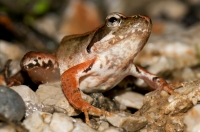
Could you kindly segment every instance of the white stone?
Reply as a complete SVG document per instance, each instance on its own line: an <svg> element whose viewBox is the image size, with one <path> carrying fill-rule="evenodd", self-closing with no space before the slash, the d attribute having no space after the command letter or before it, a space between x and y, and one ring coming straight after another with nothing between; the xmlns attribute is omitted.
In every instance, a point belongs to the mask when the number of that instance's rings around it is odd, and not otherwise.
<svg viewBox="0 0 200 132"><path fill-rule="evenodd" d="M0 53L4 54L5 56L6 54L6 57L13 60L20 59L22 58L20 57L22 57L24 53L23 49L18 46L18 45L11 43L10 43L6 41L0 40Z"/></svg>
<svg viewBox="0 0 200 132"><path fill-rule="evenodd" d="M97 131L93 129L84 123L80 120L75 120L74 123L75 128L71 131L74 132L95 132Z"/></svg>
<svg viewBox="0 0 200 132"><path fill-rule="evenodd" d="M109 116L106 116L107 121L113 125L113 126L120 127L124 128L126 131L135 131L140 129L144 127L147 123L147 121L145 117L140 116L136 115L131 115L133 114L122 112L118 112L120 113L113 113Z"/></svg>
<svg viewBox="0 0 200 132"><path fill-rule="evenodd" d="M36 93L40 98L41 102L45 105L52 105L58 107L59 107L66 110L66 114L69 116L72 116L77 115L81 112L76 110L69 104L69 103L64 94L62 90L60 82L53 82L55 83L41 84L39 87L36 92ZM83 99L84 99L88 102L92 102L91 96L90 98L89 96L82 93L82 95Z"/></svg>
<svg viewBox="0 0 200 132"><path fill-rule="evenodd" d="M36 93L40 98L41 102L46 105L55 105L58 101L60 98L64 97L64 96L60 87L60 82L56 82L58 83L53 83L43 84L39 85L38 89L37 89Z"/></svg>
<svg viewBox="0 0 200 132"><path fill-rule="evenodd" d="M141 108L143 104L143 100L144 96L141 94L135 92L129 91L125 91L117 93L115 97L114 98L115 100L121 104L126 105L124 106L129 107L139 109Z"/></svg>
<svg viewBox="0 0 200 132"><path fill-rule="evenodd" d="M72 131L73 127L73 122L72 118L67 116L66 114L60 113L54 113L52 117L52 122L51 120L50 127L52 131L53 129L53 132L68 132Z"/></svg>
<svg viewBox="0 0 200 132"><path fill-rule="evenodd" d="M117 128L111 127L102 132L122 132L117 129Z"/></svg>
<svg viewBox="0 0 200 132"><path fill-rule="evenodd" d="M161 33L157 34L152 33L150 38L146 45L145 45L143 49L137 56L134 61L136 63L141 64L142 67L148 67L146 70L152 73L157 74L169 73L170 75L171 71L174 75L174 71L177 71L178 69L182 69L186 67L192 67L199 64L199 59L197 55L197 48L200 47L199 39L200 33L200 25L199 23L189 28L185 28L179 24L165 21L166 22L157 22L158 24L156 25L162 25L162 29ZM180 79L181 75L180 74L176 75L179 81L181 81ZM185 80L191 80L190 76L187 77Z"/></svg>
<svg viewBox="0 0 200 132"><path fill-rule="evenodd" d="M70 105L62 91L60 82L57 82L55 83L41 84L37 90L36 93L40 98L42 103L45 105L51 105L59 107L65 109L68 116L78 115L81 112L78 112Z"/></svg>
<svg viewBox="0 0 200 132"><path fill-rule="evenodd" d="M23 121L23 125L31 132L70 132L72 131L74 127L73 123L73 119L65 114L61 113L54 113L53 115L48 113L36 111L34 113L29 116Z"/></svg>
<svg viewBox="0 0 200 132"><path fill-rule="evenodd" d="M26 117L32 114L33 112L38 111L43 111L44 105L42 104L38 104L28 101L29 102L25 102L26 109L25 116Z"/></svg>
<svg viewBox="0 0 200 132"><path fill-rule="evenodd" d="M101 123L100 121L100 127L99 125L98 131L103 131L109 128L109 126L108 122L106 122L102 121Z"/></svg>
<svg viewBox="0 0 200 132"><path fill-rule="evenodd" d="M44 104L41 104L40 98L37 96L35 92L31 90L28 86L22 85L18 86L12 86L11 89L12 89L18 93L22 98L25 103L26 108L25 117L30 115L31 114L35 111L42 111L43 105Z"/></svg>
<svg viewBox="0 0 200 132"><path fill-rule="evenodd" d="M19 85L21 86L12 86L11 89L12 89L18 93L22 98L24 101L25 102L29 102L38 103L36 104L41 103L39 97L35 94L36 93L32 91L29 87L24 85Z"/></svg>
<svg viewBox="0 0 200 132"><path fill-rule="evenodd" d="M182 19L183 16L185 16L188 10L188 6L182 2L178 1L170 0L166 0L168 1L153 1L153 2L148 4L147 12L148 12L150 16L155 17L157 17L161 15L161 14L165 14L166 15L172 19L173 19L177 20Z"/></svg>
<svg viewBox="0 0 200 132"><path fill-rule="evenodd" d="M62 108L66 110L66 113L68 116L72 116L80 114L80 111L76 110L71 106L66 98L67 97L64 97L59 100L58 101L55 105L57 107L58 107Z"/></svg>
<svg viewBox="0 0 200 132"><path fill-rule="evenodd" d="M53 37L57 35L57 30L56 32L57 28L56 28L57 26L56 25L58 24L59 20L58 16L54 14L48 14L46 15L45 15L42 17L36 20L35 21L33 24L33 26L37 29L42 33L47 34L49 36Z"/></svg>
<svg viewBox="0 0 200 132"><path fill-rule="evenodd" d="M107 116L106 118L108 121L109 122L114 126L119 127L123 124L124 121L124 119L125 121L128 116L127 117L126 113L117 113L113 114L111 116Z"/></svg>
<svg viewBox="0 0 200 132"><path fill-rule="evenodd" d="M187 112L184 118L184 123L186 124L187 128L187 130L186 128L187 132L199 132L200 130L200 123L199 125L200 119L200 105L197 105L195 106Z"/></svg>
<svg viewBox="0 0 200 132"><path fill-rule="evenodd" d="M50 119L52 115L48 113L41 112L35 111L34 113L29 116L23 121L23 125L30 131L28 132L53 132L50 128L48 124L49 123L48 119L49 120L49 117ZM47 119L45 119L46 117Z"/></svg>
<svg viewBox="0 0 200 132"><path fill-rule="evenodd" d="M191 69L193 68L185 67L182 72L181 74L183 75L181 75L182 77L185 81L196 80L196 77L194 71Z"/></svg>

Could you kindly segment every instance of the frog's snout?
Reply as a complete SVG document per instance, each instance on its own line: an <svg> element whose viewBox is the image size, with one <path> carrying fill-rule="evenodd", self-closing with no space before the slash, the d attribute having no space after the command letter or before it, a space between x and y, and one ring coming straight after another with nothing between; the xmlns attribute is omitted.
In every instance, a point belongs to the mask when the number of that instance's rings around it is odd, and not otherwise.
<svg viewBox="0 0 200 132"><path fill-rule="evenodd" d="M133 18L136 26L142 28L148 29L151 30L152 24L151 19L149 17L142 15L134 15Z"/></svg>
<svg viewBox="0 0 200 132"><path fill-rule="evenodd" d="M144 19L149 23L151 24L152 23L150 18L146 16L139 15L140 17Z"/></svg>

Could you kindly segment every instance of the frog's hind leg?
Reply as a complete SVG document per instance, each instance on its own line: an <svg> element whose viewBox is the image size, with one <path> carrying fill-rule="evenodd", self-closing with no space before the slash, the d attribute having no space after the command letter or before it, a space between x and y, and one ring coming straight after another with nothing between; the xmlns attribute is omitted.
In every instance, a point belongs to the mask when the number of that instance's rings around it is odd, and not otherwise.
<svg viewBox="0 0 200 132"><path fill-rule="evenodd" d="M69 69L62 74L61 77L62 88L65 95L71 105L75 108L84 112L87 125L88 124L90 124L88 113L89 114L97 116L100 116L106 114L108 114L108 112L106 112L97 108L96 108L81 98L81 93L78 87L79 87L79 80L80 76L85 75L91 70L92 66L95 61L95 59L82 63L77 65Z"/></svg>
<svg viewBox="0 0 200 132"><path fill-rule="evenodd" d="M37 84L49 82L58 81L60 78L60 72L58 63L55 56L53 54L49 54L36 52L31 51L31 52L26 53L24 57L22 58L21 63L21 68L22 70L27 72L33 82Z"/></svg>
<svg viewBox="0 0 200 132"><path fill-rule="evenodd" d="M31 52L26 53L22 59L20 64L21 68L21 70L16 74L9 78L8 77L7 85L8 87L16 85L27 84L29 84L29 82L34 82L35 84L39 84L43 83L56 81L60 80L60 72L58 63L55 56L53 54L49 54L36 52L31 51Z"/></svg>

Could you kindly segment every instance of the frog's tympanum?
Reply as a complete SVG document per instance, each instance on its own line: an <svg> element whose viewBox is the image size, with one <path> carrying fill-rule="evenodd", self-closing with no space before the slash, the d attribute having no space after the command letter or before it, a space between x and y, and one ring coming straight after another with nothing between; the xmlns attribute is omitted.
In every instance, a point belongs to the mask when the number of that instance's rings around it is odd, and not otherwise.
<svg viewBox="0 0 200 132"><path fill-rule="evenodd" d="M22 70L27 71L32 80L37 83L46 83L60 77L63 91L70 104L75 108L84 112L86 119L86 123L89 123L89 119L88 114L100 116L103 115L109 115L109 112L101 110L91 105L82 99L80 90L86 93L97 92L102 92L110 89L117 85L124 77L131 75L142 79L148 83L151 87L169 92L173 92L165 80L150 73L139 67L134 65L133 61L137 54L139 53L146 43L150 35L152 26L151 21L148 17L139 15L127 17L119 13L113 13L108 15L106 19L105 24L94 30L81 35L73 35L64 37L56 51L52 54L39 53L35 52L30 52L25 55L21 62L21 66Z"/></svg>

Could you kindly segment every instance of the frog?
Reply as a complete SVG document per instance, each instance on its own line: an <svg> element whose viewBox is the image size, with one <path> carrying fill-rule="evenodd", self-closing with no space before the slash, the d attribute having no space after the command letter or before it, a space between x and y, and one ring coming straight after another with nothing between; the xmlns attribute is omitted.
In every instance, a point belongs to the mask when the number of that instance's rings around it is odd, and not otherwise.
<svg viewBox="0 0 200 132"><path fill-rule="evenodd" d="M47 83L56 80L60 80L63 92L69 102L75 109L80 110L84 113L86 123L90 124L89 115L102 116L108 116L112 113L93 106L84 100L81 95L81 91L85 93L104 92L116 86L125 77L130 75L144 80L148 85L157 90L164 90L172 95L173 90L167 82L162 78L157 76L134 64L134 59L146 44L151 33L152 25L151 19L147 16L139 15L126 16L120 13L115 12L108 15L105 20L105 23L92 31L82 34L72 35L66 36L63 38L55 52L51 54L45 53L41 53L32 51L25 54L21 61L21 69L27 73L35 83Z"/></svg>

